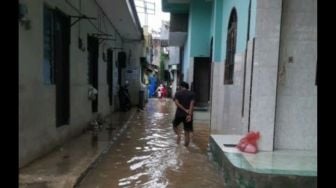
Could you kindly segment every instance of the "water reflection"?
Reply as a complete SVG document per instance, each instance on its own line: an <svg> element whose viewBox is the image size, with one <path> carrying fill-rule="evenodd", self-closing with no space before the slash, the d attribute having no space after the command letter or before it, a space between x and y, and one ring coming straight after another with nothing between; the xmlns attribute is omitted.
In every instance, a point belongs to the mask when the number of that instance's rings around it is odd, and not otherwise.
<svg viewBox="0 0 336 188"><path fill-rule="evenodd" d="M180 144L176 144L176 137L172 129L171 121L173 117L175 108L172 101L160 102L157 100L150 100L145 111L141 112L132 120L127 133L122 135L103 160L84 178L79 187L150 187L156 188L175 187L223 187L223 181L215 167L208 158L207 151L207 147L209 132L208 125L200 125L195 124L193 140L188 148Z"/></svg>

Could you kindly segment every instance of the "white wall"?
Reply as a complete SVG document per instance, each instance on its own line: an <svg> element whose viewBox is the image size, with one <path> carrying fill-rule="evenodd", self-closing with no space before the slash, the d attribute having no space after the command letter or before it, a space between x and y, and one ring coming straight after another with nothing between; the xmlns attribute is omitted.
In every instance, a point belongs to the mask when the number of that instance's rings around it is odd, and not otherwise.
<svg viewBox="0 0 336 188"><path fill-rule="evenodd" d="M125 77L123 77L124 79L122 83L123 83L127 80L128 80L130 85L129 87L129 91L132 105L137 105L139 102L139 92L141 88L140 86L141 82L141 72L140 67L141 69L140 60L140 56L141 58L144 54L143 53L143 49L144 43L140 41L136 41L132 42L129 42L124 44L124 48L127 53L127 67L123 70ZM127 72L127 70L131 70L132 72L131 73ZM129 55L130 50L131 51L131 55Z"/></svg>
<svg viewBox="0 0 336 188"><path fill-rule="evenodd" d="M244 52L240 54L236 54L235 58L234 75L234 80L232 85L224 85L224 74L225 70L224 68L225 62L214 62L213 66L212 87L212 95L211 118L211 128L212 134L243 134L246 130L247 124L243 124L242 113L241 114L242 108L243 80L244 56Z"/></svg>
<svg viewBox="0 0 336 188"><path fill-rule="evenodd" d="M71 27L70 62L70 124L56 128L55 85L46 85L43 81L43 4L45 3L52 8L56 7L68 15L79 15L65 1L41 0L35 0L33 1L27 1L28 11L28 17L31 21L31 29L27 30L19 25L19 166L21 167L36 158L49 151L69 138L77 134L82 130L93 115L91 111L91 101L88 100L88 59L87 50L81 51L78 47L78 36L82 38L85 48L87 47L87 33L97 33L97 30L86 20L82 20ZM99 104L98 109L103 115L107 115L110 111L108 96L106 76L106 64L101 57L103 48L101 43L99 51ZM98 8L93 0L82 2L82 12L89 17L98 17ZM105 41L105 47L121 47L121 41L120 37L116 36L117 41ZM104 31L111 34L115 33L106 18ZM117 82L117 70L113 62L114 69L113 78L115 87ZM78 7L78 0L69 0L73 5ZM114 63L117 57L117 51L114 49ZM114 95L117 93L117 89L113 89ZM81 30L79 35L79 26L80 24Z"/></svg>
<svg viewBox="0 0 336 188"><path fill-rule="evenodd" d="M180 64L180 47L176 46L170 46L168 47L169 53L169 65Z"/></svg>
<svg viewBox="0 0 336 188"><path fill-rule="evenodd" d="M279 56L279 52L281 17L281 0L274 0L270 1L258 0L257 2L255 44L253 71L251 107L250 128L251 131L260 131L259 149L265 151L273 151L275 117L276 97L276 86L278 66Z"/></svg>
<svg viewBox="0 0 336 188"><path fill-rule="evenodd" d="M248 131L258 131L262 134L258 144L260 151L272 151L276 149L294 149L317 150L317 105L315 81L317 56L316 51L316 0L307 1L303 0L276 0L272 1L258 0L257 4L255 42L253 50L253 38L248 42L247 59L246 67L244 104L242 104L244 59L244 54L235 54L234 85L223 85L224 71L224 62L217 62L213 63L212 88L211 127L211 134L244 134ZM293 63L288 62L289 56L293 56ZM244 105L244 116L241 116L242 105Z"/></svg>
<svg viewBox="0 0 336 188"><path fill-rule="evenodd" d="M276 115L275 144L275 149L288 149L311 150L317 150L317 88L315 84L317 53L317 8L316 6L317 0L283 0L283 5L281 34L279 72ZM293 57L293 61L289 62L289 57Z"/></svg>

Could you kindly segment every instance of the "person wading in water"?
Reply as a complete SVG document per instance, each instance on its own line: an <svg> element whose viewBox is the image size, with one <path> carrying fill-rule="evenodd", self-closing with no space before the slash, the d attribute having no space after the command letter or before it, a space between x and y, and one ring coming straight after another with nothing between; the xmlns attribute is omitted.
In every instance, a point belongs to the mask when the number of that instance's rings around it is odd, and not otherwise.
<svg viewBox="0 0 336 188"><path fill-rule="evenodd" d="M189 87L188 83L182 81L180 84L181 88L181 90L176 93L174 99L174 101L177 107L175 115L173 122L173 129L177 136L177 143L181 142L180 141L180 129L179 131L178 126L182 121L184 125L185 141L185 146L188 146L190 141L190 135L193 131L193 111L195 98L195 94L191 91L188 91Z"/></svg>

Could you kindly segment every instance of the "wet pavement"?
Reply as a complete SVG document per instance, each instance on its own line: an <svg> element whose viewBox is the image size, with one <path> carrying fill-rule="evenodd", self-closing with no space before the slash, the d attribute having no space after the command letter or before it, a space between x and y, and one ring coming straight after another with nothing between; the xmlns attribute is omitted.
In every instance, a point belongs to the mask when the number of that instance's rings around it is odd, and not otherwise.
<svg viewBox="0 0 336 188"><path fill-rule="evenodd" d="M202 122L194 122L194 135L188 148L183 145L184 138L182 133L181 143L176 144L176 136L173 131L171 122L173 118L175 110L174 104L171 100L163 101L155 99L150 99L144 111L139 112L132 117L127 124L129 124L123 135L113 144L109 150L86 175L78 185L81 188L93 188L130 187L177 188L196 188L200 187L215 188L223 188L224 182L215 165L208 150L209 128L209 124Z"/></svg>
<svg viewBox="0 0 336 188"><path fill-rule="evenodd" d="M136 113L135 108L127 112L114 112L106 118L106 122L96 134L89 130L84 131L83 133L69 140L64 144L56 148L51 152L27 165L19 170L19 188L72 188L85 173L91 168L92 164L95 164L99 158L104 156L104 155L114 143L123 133L129 124L129 119L133 117Z"/></svg>

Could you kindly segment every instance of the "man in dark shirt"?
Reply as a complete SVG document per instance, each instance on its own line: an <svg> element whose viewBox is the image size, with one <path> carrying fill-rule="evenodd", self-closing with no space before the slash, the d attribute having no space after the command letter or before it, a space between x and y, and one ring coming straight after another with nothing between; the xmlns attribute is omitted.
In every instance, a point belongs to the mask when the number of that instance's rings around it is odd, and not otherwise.
<svg viewBox="0 0 336 188"><path fill-rule="evenodd" d="M184 125L185 141L185 146L189 146L190 137L190 133L193 132L193 123L192 118L193 114L194 102L194 93L188 90L189 89L189 85L185 82L180 82L181 90L176 93L174 99L174 101L177 107L174 120L173 121L173 128L177 136L177 143L181 142L180 141L180 129L179 131L178 126L182 121Z"/></svg>

